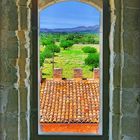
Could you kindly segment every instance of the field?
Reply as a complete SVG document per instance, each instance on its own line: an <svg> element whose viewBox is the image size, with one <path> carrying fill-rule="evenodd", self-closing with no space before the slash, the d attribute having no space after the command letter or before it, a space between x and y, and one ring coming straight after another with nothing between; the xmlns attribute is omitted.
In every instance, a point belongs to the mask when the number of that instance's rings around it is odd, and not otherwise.
<svg viewBox="0 0 140 140"><path fill-rule="evenodd" d="M97 52L99 52L99 44L84 44L80 43L78 44L74 44L70 47L67 49L63 49L65 48L60 47L60 52L56 53L55 53L54 57L50 58L45 58L44 62L42 66L42 78L46 78L48 79L53 78L52 73L53 75L53 63L55 68L62 68L63 70L63 78L67 78L69 79L73 78L73 69L76 68L82 68L83 72L83 78L91 78L93 77L93 73L91 69L91 66L85 64L85 60L88 56L89 54L84 52L82 49L87 46L89 46L97 49ZM44 46L43 48L40 44L40 52L43 51L44 51ZM60 42L56 42L54 43L58 46L60 46Z"/></svg>

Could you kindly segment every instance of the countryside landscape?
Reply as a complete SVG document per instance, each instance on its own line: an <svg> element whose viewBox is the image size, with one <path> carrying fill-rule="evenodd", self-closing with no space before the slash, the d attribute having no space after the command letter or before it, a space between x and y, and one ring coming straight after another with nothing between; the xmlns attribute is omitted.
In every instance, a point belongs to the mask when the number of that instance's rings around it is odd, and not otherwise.
<svg viewBox="0 0 140 140"><path fill-rule="evenodd" d="M95 26L85 27L85 26L73 28L50 29L40 29L40 65L42 73L42 78L52 79L53 77L53 69L56 68L62 68L63 70L63 78L72 79L73 73L73 69L76 68L82 68L83 72L83 78L92 78L93 76L93 69L99 67L99 53L100 49L99 44L99 26L97 25Z"/></svg>
<svg viewBox="0 0 140 140"><path fill-rule="evenodd" d="M39 95L40 99L40 103L39 122L41 132L50 133L72 133L85 134L90 133L99 134L99 125L100 121L99 117L100 113L100 87L99 89L100 81L100 66L99 62L100 54L100 36L99 38L100 30L100 14L98 10L87 4L80 2L69 1L67 2L61 2L53 5L43 10L40 14L40 28L39 41L40 79L40 83L39 87L40 91Z"/></svg>

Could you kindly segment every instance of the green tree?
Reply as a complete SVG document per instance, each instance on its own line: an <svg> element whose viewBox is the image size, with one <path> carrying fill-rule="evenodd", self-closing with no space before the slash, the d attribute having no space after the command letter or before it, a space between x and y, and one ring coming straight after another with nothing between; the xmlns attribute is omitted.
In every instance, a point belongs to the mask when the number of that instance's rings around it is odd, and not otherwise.
<svg viewBox="0 0 140 140"><path fill-rule="evenodd" d="M97 49L93 47L87 46L83 48L82 47L83 52L88 53L96 53L97 51Z"/></svg>
<svg viewBox="0 0 140 140"><path fill-rule="evenodd" d="M44 51L45 51L45 57L48 58L52 58L53 56L53 52L49 49L46 47Z"/></svg>
<svg viewBox="0 0 140 140"><path fill-rule="evenodd" d="M47 47L51 52L58 53L60 52L60 47L54 44L49 44Z"/></svg>
<svg viewBox="0 0 140 140"><path fill-rule="evenodd" d="M86 59L85 60L85 64L90 66L92 70L95 68L99 67L99 53L90 53Z"/></svg>
<svg viewBox="0 0 140 140"><path fill-rule="evenodd" d="M64 50L68 48L73 47L71 46L75 43L73 41L67 40L62 40L60 44L60 48L61 46Z"/></svg>
<svg viewBox="0 0 140 140"><path fill-rule="evenodd" d="M52 35L47 35L43 33L43 34L40 35L40 44L44 46L46 46L50 44L54 44L55 43Z"/></svg>
<svg viewBox="0 0 140 140"><path fill-rule="evenodd" d="M40 52L40 66L43 66L44 61L46 57L44 50L43 52Z"/></svg>
<svg viewBox="0 0 140 140"><path fill-rule="evenodd" d="M54 61L55 53L59 53L60 51L60 47L58 47L58 46L54 44L50 44L46 46L45 50L46 54L46 58L52 58L52 70L54 70Z"/></svg>

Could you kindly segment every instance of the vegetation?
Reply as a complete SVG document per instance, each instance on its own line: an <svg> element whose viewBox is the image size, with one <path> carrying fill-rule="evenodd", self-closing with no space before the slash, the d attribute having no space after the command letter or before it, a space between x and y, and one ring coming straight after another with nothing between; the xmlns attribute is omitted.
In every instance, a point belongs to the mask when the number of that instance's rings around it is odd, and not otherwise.
<svg viewBox="0 0 140 140"><path fill-rule="evenodd" d="M84 33L52 33L54 34L50 33L46 33L48 34L42 33L40 35L40 44L44 43L44 40L50 39L48 40L53 40L53 42L61 42L63 39L63 41L66 40L73 41L74 44L99 44L99 36L98 34Z"/></svg>
<svg viewBox="0 0 140 140"><path fill-rule="evenodd" d="M86 59L85 60L85 64L90 66L92 71L93 69L99 67L99 53L90 53Z"/></svg>
<svg viewBox="0 0 140 140"><path fill-rule="evenodd" d="M60 51L60 47L55 44L55 42L52 37L48 37L44 34L42 34L40 38L40 44L44 47L42 51L40 51L40 66L43 66L43 64L46 58L53 58L54 61L54 57L55 53L59 53Z"/></svg>
<svg viewBox="0 0 140 140"><path fill-rule="evenodd" d="M45 52L40 52L40 66L43 66L44 61L46 57Z"/></svg>
<svg viewBox="0 0 140 140"><path fill-rule="evenodd" d="M59 53L60 51L60 47L55 44L51 44L46 47L47 50L45 51L50 50L48 51Z"/></svg>
<svg viewBox="0 0 140 140"><path fill-rule="evenodd" d="M40 37L40 44L44 46L51 45L49 44L54 44L55 42L52 37L49 37L45 34L41 34Z"/></svg>
<svg viewBox="0 0 140 140"><path fill-rule="evenodd" d="M97 51L97 49L89 46L87 46L82 49L85 53L96 53Z"/></svg>
<svg viewBox="0 0 140 140"><path fill-rule="evenodd" d="M73 47L71 46L75 43L73 41L69 40L62 40L60 44L60 48L61 46L64 50L68 48Z"/></svg>
<svg viewBox="0 0 140 140"><path fill-rule="evenodd" d="M83 74L84 78L92 78L93 74L92 69L99 66L99 36L96 34L89 34L75 33L69 34L65 33L61 33L51 34L52 33L47 34L41 33L40 36L40 66L43 67L43 77L46 78L52 78L53 69L54 67L59 68L63 68L63 77L68 78L72 78L73 76L73 69L76 68L82 68L83 70Z"/></svg>

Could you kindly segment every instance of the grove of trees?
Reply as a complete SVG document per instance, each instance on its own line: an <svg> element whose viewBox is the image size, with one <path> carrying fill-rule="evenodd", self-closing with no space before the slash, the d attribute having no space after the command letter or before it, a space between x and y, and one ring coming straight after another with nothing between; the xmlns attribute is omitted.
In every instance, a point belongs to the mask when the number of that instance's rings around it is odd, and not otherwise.
<svg viewBox="0 0 140 140"><path fill-rule="evenodd" d="M41 36L40 40L42 47L43 45L43 49L44 50L40 51L40 66L43 66L43 64L45 60L45 58L54 58L55 54L55 53L59 53L60 51L60 47L56 45L54 40L52 39L54 38L48 38L44 35L42 36Z"/></svg>
<svg viewBox="0 0 140 140"><path fill-rule="evenodd" d="M75 44L99 44L99 36L95 34L90 34L70 33L72 34L63 33L59 34L61 33L50 34L52 33L47 34L41 33L40 38L40 45L42 46L42 50L40 52L40 66L43 66L43 64L46 58L52 58L53 65L54 65L54 61L55 53L58 53L62 50L59 48L63 48L64 50L68 49L74 45ZM82 48L83 52L88 54L87 58L85 60L85 64L91 67L90 71L94 69L92 68L99 67L99 53L98 53L96 48L88 46ZM59 42L59 46L55 44L57 43L55 42Z"/></svg>

